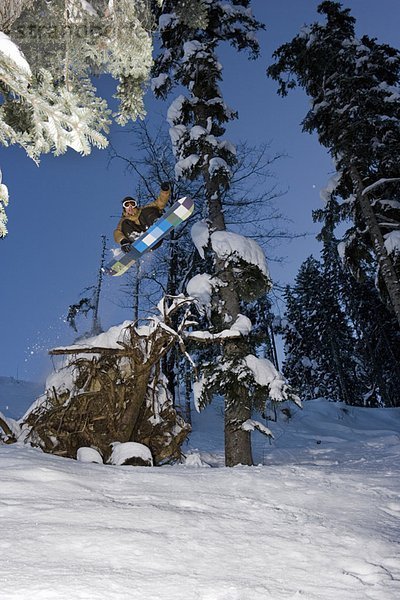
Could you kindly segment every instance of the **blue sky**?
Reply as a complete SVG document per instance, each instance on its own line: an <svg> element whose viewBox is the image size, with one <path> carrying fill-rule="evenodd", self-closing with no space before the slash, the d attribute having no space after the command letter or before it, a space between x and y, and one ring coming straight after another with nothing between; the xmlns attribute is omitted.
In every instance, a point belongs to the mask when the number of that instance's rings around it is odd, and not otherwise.
<svg viewBox="0 0 400 600"><path fill-rule="evenodd" d="M46 353L50 347L72 342L73 332L64 321L69 304L77 301L83 289L95 282L98 269L102 234L111 238L120 210L120 198L134 192L137 181L117 162L110 163L107 151L94 150L89 157L81 157L71 150L62 157L43 156L39 169L19 148L0 149L0 168L10 193L9 234L0 244L0 374L38 381L44 380L52 365ZM249 61L229 47L221 49L220 60L224 68L222 85L225 101L239 113L239 119L228 126L226 138L235 143L246 139L253 146L270 140L272 152L285 152L288 156L273 167L281 188L289 191L279 202L279 208L292 222L291 231L310 235L281 245L277 253L285 257L284 263L270 263L272 275L282 283L291 283L302 261L312 252L318 253L319 247L314 237L319 228L312 222L311 211L321 205L319 190L324 187L332 172L330 159L315 137L302 133L300 124L309 102L300 89L282 100L276 93L276 84L266 78L265 71L274 50L297 34L302 24L316 21L318 0L252 0L254 15L268 26L260 35L262 56L256 61ZM373 35L380 41L399 47L400 4L398 0L347 0L344 4L357 19L357 33ZM128 312L117 305L121 281L106 279L100 313L103 326L108 327L132 316ZM165 103L156 102L149 92L146 103L149 121L160 120L174 96ZM133 155L129 136L114 126L110 139L122 154ZM98 88L105 92L111 88L107 82L101 82Z"/></svg>

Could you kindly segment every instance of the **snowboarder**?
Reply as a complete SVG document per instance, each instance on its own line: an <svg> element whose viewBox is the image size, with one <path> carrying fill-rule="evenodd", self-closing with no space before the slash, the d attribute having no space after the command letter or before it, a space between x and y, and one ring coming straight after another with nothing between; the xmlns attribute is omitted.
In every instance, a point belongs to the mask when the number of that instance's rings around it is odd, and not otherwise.
<svg viewBox="0 0 400 600"><path fill-rule="evenodd" d="M129 195L122 200L123 211L122 216L114 232L114 239L120 245L122 250L126 253L130 251L133 240L147 230L161 215L169 199L171 191L169 182L163 182L161 185L161 191L158 197L155 201L149 203L143 207L139 207L137 201Z"/></svg>

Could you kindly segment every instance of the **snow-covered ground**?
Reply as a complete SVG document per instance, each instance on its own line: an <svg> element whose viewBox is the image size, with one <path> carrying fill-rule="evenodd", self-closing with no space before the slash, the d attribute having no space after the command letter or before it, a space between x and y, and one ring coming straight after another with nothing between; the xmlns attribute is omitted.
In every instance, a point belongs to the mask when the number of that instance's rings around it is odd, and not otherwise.
<svg viewBox="0 0 400 600"><path fill-rule="evenodd" d="M303 411L296 410L293 418L278 425L267 423L277 436L272 445L257 433L254 443L255 458L264 465L231 469L200 467L203 460L214 466L222 464L222 408L211 406L194 420L194 432L186 449L188 465L157 468L106 466L82 463L48 455L20 446L0 446L0 599L5 600L274 600L286 599L323 600L394 600L400 597L400 483L399 476L400 442L400 410L355 409L320 400L306 403Z"/></svg>

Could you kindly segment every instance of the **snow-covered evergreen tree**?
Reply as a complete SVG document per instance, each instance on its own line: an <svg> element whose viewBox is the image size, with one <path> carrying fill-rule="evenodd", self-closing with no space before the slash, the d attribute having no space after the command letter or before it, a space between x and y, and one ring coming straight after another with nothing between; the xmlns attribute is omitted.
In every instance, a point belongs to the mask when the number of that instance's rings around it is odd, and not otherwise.
<svg viewBox="0 0 400 600"><path fill-rule="evenodd" d="M400 346L400 329L396 319L382 302L374 283L374 274L369 264L364 264L361 277L354 279L340 256L343 248L343 242L339 243L334 234L340 211L340 207L335 195L324 192L325 207L313 212L314 219L324 223L318 238L323 242L322 256L325 272L329 273L342 309L351 325L354 337L355 377L354 383L358 389L353 402L361 402L367 405L397 406L399 402Z"/></svg>
<svg viewBox="0 0 400 600"><path fill-rule="evenodd" d="M88 154L93 146L104 148L107 144L106 136L111 116L106 101L98 96L90 78L92 74L109 74L119 81L117 92L120 107L114 118L123 125L130 118L135 119L144 115L143 97L145 84L148 78L152 62L152 13L147 0L91 0L56 0L49 2L42 0L20 2L9 0L0 13L0 23L8 33L0 32L0 144L7 146L17 143L24 148L30 157L37 161L43 153L53 152L56 156L71 147L82 154ZM3 193L0 198L0 237L7 233L4 208L6 203Z"/></svg>
<svg viewBox="0 0 400 600"><path fill-rule="evenodd" d="M206 342L221 340L222 356L203 365L202 379L195 389L199 404L206 402L215 391L225 396L225 452L227 465L252 464L249 427L245 426L251 419L252 399L261 389L265 399L268 394L276 399L286 399L290 394L284 381L267 359L260 359L251 354L247 339L251 326L250 320L242 314L245 303L268 291L271 284L262 250L254 241L227 230L223 206L224 193L231 187L232 167L236 161L236 148L223 137L226 123L237 117L235 111L227 106L220 89L222 67L217 56L218 44L228 41L238 50L248 49L253 58L258 55L259 47L254 33L263 26L253 18L249 0L218 2L203 0L204 24L189 23L176 8L181 4L178 0L165 0L159 19L161 51L155 62L153 88L159 97L166 97L174 85L182 85L187 95L180 94L170 106L167 115L176 159L175 174L177 178L203 179L205 192L204 221L195 225L193 238L201 256L208 259L210 267L207 273L199 273L189 282L188 293L196 296L211 320L211 331L193 332L192 338Z"/></svg>
<svg viewBox="0 0 400 600"><path fill-rule="evenodd" d="M381 301L372 278L365 277L363 281L353 283L342 290L341 294L356 334L356 343L354 351L357 357L359 364L357 376L362 380L364 389L363 398L363 404L370 406L400 406L400 330L397 322L393 315Z"/></svg>
<svg viewBox="0 0 400 600"><path fill-rule="evenodd" d="M400 151L400 52L386 44L381 44L365 35L360 39L355 36L355 18L339 2L323 1L317 11L326 17L326 24L317 23L304 27L292 41L280 47L274 54L276 61L268 70L269 75L279 82L279 94L284 95L297 84L303 87L311 99L311 107L303 122L303 129L309 132L316 131L322 144L330 150L338 174L330 191L340 200L338 219L343 220L350 218L353 224L344 236L344 255L354 271L361 270L363 261L375 261L378 278L383 282L392 307L400 324L400 165L399 161Z"/></svg>
<svg viewBox="0 0 400 600"><path fill-rule="evenodd" d="M357 362L354 355L355 339L345 314L339 303L336 275L331 263L328 259L323 266L311 256L302 264L294 285L286 294L287 309L283 326L286 359L284 365L284 371L290 382L300 393L303 398L313 398L321 396L343 401L349 404L360 404L362 395L356 377Z"/></svg>

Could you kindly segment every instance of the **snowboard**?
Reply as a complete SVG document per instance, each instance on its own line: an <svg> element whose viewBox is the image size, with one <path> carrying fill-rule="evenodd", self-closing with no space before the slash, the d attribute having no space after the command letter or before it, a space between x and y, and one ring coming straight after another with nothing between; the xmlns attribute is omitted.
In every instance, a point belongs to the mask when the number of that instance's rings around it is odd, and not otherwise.
<svg viewBox="0 0 400 600"><path fill-rule="evenodd" d="M168 209L164 212L162 216L153 223L146 231L133 241L131 249L128 253L124 253L122 250L116 253L112 260L104 267L104 271L108 274L114 276L119 276L123 274L139 259L163 239L182 222L188 219L193 212L194 208L194 203L192 199L188 197L184 197L179 199Z"/></svg>

